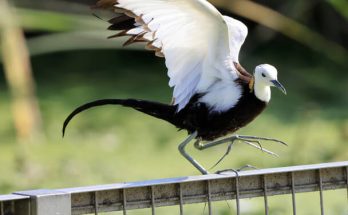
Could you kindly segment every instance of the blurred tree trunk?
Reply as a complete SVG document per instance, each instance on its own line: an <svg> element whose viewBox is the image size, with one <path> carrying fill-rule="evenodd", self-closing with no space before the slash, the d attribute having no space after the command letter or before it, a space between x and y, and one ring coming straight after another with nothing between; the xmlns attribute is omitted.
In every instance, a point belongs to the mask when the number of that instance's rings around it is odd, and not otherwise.
<svg viewBox="0 0 348 215"><path fill-rule="evenodd" d="M32 74L28 51L26 46L24 34L21 28L17 24L15 15L12 13L11 8L7 1L8 0L0 0L0 37L3 60L5 74L12 97L12 109L14 121L17 133L17 137L20 142L34 141L41 133L41 118L37 100L35 94L35 86Z"/></svg>

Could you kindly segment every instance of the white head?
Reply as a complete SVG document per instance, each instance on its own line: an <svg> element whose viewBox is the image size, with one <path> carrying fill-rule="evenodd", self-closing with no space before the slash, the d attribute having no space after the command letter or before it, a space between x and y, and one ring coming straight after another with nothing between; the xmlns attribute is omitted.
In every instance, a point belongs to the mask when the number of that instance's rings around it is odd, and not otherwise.
<svg viewBox="0 0 348 215"><path fill-rule="evenodd" d="M257 98L265 102L269 102L271 97L271 92L270 87L276 87L280 90L286 95L286 91L284 87L280 83L277 78L277 70L274 66L267 64L261 64L263 65L258 65L255 69L254 78L255 76L254 91L254 92Z"/></svg>

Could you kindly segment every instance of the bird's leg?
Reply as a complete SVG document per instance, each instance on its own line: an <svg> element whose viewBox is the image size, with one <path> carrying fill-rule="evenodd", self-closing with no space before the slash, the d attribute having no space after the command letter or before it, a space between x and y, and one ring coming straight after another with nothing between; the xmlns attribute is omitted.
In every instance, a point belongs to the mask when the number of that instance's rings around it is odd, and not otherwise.
<svg viewBox="0 0 348 215"><path fill-rule="evenodd" d="M196 139L198 132L197 134L197 131L193 133L178 146L178 149L181 154L195 167L203 174L209 174L207 170L206 170L194 159L185 151L185 148L189 142L190 143L195 137ZM200 140L196 140L195 145L198 144L199 144Z"/></svg>

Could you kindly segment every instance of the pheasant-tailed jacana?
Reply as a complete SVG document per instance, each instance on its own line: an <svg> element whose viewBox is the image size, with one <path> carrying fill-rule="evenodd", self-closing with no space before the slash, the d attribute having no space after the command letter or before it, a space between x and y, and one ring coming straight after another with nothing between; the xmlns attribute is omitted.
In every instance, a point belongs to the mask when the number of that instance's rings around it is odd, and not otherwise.
<svg viewBox="0 0 348 215"><path fill-rule="evenodd" d="M267 140L282 143L284 142L273 139L250 136L242 136L236 135L220 140L216 139L232 133L245 126L263 111L271 99L271 87L276 87L286 94L285 88L277 81L277 69L267 63L256 67L253 75L249 74L239 63L238 57L240 49L246 38L248 31L247 27L241 22L228 16L223 16L215 7L205 0L99 0L96 5L97 8L109 9L115 12L115 17L110 20L111 25L108 29L121 31L109 38L125 36L130 36L124 45L140 42L145 42L147 48L155 51L156 56L164 57L170 79L169 86L174 88L172 104L166 104L136 99L107 99L94 101L80 106L70 114L64 122L63 135L68 124L75 115L89 108L104 105L120 105L134 109L168 122L180 129L188 130L189 137L179 145L179 151L188 160L203 174L209 173L199 163L186 153L185 147L191 140L196 139L195 147L201 150L226 142L232 143L236 140L241 140L256 147L263 148L253 143L260 144L260 140ZM211 141L206 144L202 141Z"/></svg>

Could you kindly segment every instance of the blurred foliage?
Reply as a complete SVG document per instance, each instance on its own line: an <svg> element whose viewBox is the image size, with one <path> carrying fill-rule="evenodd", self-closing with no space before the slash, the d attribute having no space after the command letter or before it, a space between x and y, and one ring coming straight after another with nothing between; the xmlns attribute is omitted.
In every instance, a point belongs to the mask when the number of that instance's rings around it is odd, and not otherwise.
<svg viewBox="0 0 348 215"><path fill-rule="evenodd" d="M328 2L332 4L338 12L339 12L348 19L348 1L344 0L328 0Z"/></svg>
<svg viewBox="0 0 348 215"><path fill-rule="evenodd" d="M348 56L348 52L345 48L338 44L325 38L325 37L308 27L274 10L264 6L251 1L237 0L234 1L225 3L219 3L218 6L228 9L243 17L250 19L255 22L263 25L303 44L316 51L321 52L322 50L326 50L324 53L327 57L341 64L345 63Z"/></svg>
<svg viewBox="0 0 348 215"><path fill-rule="evenodd" d="M167 85L168 80L163 60L155 57L151 52L137 51L141 46L130 47L135 50L119 50L121 41L104 39L112 33L104 30L108 24L104 21L93 17L88 6L92 1L77 0L73 3L58 1L15 1L20 9L16 9L26 30L27 42L32 55L32 62L39 103L43 118L44 130L47 140L30 145L17 147L10 103L11 95L6 85L4 76L0 76L0 172L0 193L26 189L69 187L199 174L177 151L177 144L187 136L184 131L177 132L171 125L134 111L118 107L105 107L89 111L78 116L69 127L65 138L61 139L61 128L63 120L76 106L91 100L103 98L126 98L130 97L169 102L171 97L171 90ZM243 144L236 145L228 158L215 169L234 168L249 164L262 168L346 160L348 156L348 72L348 60L338 61L326 56L334 55L321 44L307 42L306 46L254 22L223 6L222 11L244 21L249 26L249 36L241 52L241 62L251 72L255 65L266 61L277 66L280 79L290 93L286 97L274 90L269 108L250 125L238 133L273 137L287 141L289 148L265 143L264 147L280 154L280 158L276 159ZM321 35L326 41L347 49L347 19L330 4L334 1L305 1L301 0L281 1L260 0L256 2L266 6ZM348 214L344 191L333 191L324 193L326 202L325 208L328 214ZM207 167L213 165L227 149L225 145L201 153L191 148L190 153ZM318 198L315 194L303 194L298 197L298 209L305 214L318 214L317 208ZM270 198L272 214L290 214L290 198ZM262 199L244 200L242 208L246 214L263 214ZM220 214L229 214L235 203L214 203L214 209ZM184 207L190 214L202 214L204 204ZM177 214L177 208L169 208L164 214ZM216 0L215 3L229 5L229 1ZM147 214L142 211L135 214Z"/></svg>
<svg viewBox="0 0 348 215"><path fill-rule="evenodd" d="M22 27L26 29L30 29L32 31L38 30L45 31L53 32L70 31L79 31L87 29L97 29L102 30L99 20L94 17L90 15L89 16L85 15L78 15L62 13L50 11L37 10L31 9L17 8L16 12L19 16Z"/></svg>

